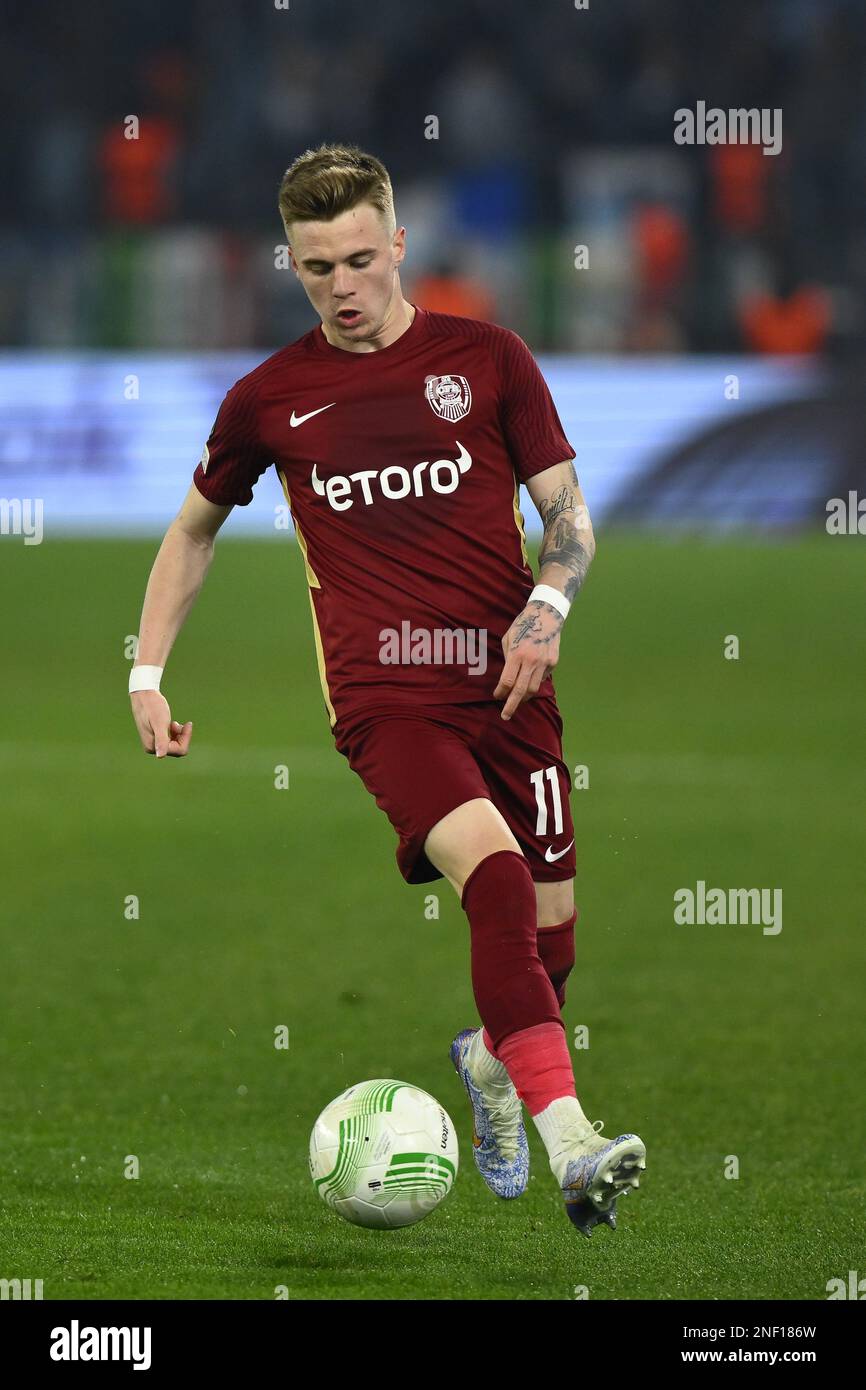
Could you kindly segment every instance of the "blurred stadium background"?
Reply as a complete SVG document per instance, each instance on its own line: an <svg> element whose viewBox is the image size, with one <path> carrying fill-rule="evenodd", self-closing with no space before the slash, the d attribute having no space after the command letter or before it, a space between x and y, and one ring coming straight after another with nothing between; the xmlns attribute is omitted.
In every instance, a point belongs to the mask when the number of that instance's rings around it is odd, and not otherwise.
<svg viewBox="0 0 866 1390"><path fill-rule="evenodd" d="M4 597L3 924L0 1276L45 1277L47 1297L268 1297L282 1283L294 1298L570 1298L577 1282L598 1298L822 1298L826 1279L863 1266L863 687L863 539L826 534L826 501L863 487L866 224L866 8L857 0L572 0L290 1L155 0L124 6L7 0L2 17L0 279L0 589ZM466 1123L446 1044L472 1016L464 919L444 891L437 923L393 869L393 832L332 748L321 706L300 555L274 521L283 497L271 473L223 530L212 575L171 659L172 713L197 721L191 757L167 768L141 756L127 707L124 670L156 541L184 495L222 396L240 374L313 324L295 276L274 266L283 235L275 207L280 174L300 151L332 138L366 146L388 165L409 244L402 285L414 303L496 320L526 337L550 383L600 535L599 555L556 674L569 763L590 766L592 791L575 793L582 938L565 1021L593 1028L599 1050L579 1057L587 1113L643 1132L657 1163L614 1240L574 1247L533 1138L537 1178L524 1203L492 1207L468 1161L446 1211L385 1248L327 1220L307 1182L304 1145L317 1109L361 1076L408 1074ZM785 889L785 930L673 927L672 892L694 881ZM675 144L674 111L696 105L783 110L783 150ZM44 499L44 542L30 547L14 529L14 500ZM277 1023L291 1027L291 1053L277 1056L270 1041ZM742 1181L720 1181L727 1154L742 1159ZM291 793L273 791L274 765L290 766ZM142 1181L122 1181L126 1155L141 1156ZM741 661L723 661L725 635L741 636ZM127 895L141 897L141 920L124 916Z"/></svg>
<svg viewBox="0 0 866 1390"><path fill-rule="evenodd" d="M9 4L2 55L4 208L0 218L0 392L3 486L9 496L43 496L52 527L157 528L169 519L227 386L263 356L310 328L310 307L291 271L275 267L283 234L274 206L280 173L301 150L327 139L350 139L376 152L392 171L399 220L409 229L404 290L415 303L496 320L520 332L543 359L594 511L650 515L789 524L812 517L859 471L866 279L866 87L866 10L858 0L623 0L581 11L565 0L529 6L516 0L448 0L431 7L294 0L287 10L263 3L154 3L109 14L98 4L73 6ZM783 150L767 156L758 144L676 145L673 112L711 106L782 110ZM232 525L268 530L280 497L271 477L252 508ZM658 467L662 486L638 493L632 484ZM588 267L574 267L578 246L587 247ZM707 447L724 480L705 467Z"/></svg>

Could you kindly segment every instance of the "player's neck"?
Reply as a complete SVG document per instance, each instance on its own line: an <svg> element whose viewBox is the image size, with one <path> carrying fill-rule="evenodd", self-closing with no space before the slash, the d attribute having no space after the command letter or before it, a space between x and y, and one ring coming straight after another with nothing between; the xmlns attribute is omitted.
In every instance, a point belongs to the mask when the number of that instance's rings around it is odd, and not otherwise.
<svg viewBox="0 0 866 1390"><path fill-rule="evenodd" d="M401 293L395 300L375 337L363 339L353 339L348 335L338 334L333 335L322 321L322 332L326 340L331 346L351 352L373 352L389 346L405 333L411 325L416 315L416 307L404 299Z"/></svg>

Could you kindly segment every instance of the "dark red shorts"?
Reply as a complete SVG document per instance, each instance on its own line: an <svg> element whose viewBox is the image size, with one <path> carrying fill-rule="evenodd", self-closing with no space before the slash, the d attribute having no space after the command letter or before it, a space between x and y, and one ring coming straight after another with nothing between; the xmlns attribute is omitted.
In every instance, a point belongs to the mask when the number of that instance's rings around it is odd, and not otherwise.
<svg viewBox="0 0 866 1390"><path fill-rule="evenodd" d="M340 721L334 731L336 745L390 820L400 840L396 854L399 869L408 883L425 883L443 876L424 855L424 841L435 824L463 802L482 797L490 799L502 814L526 858L535 882L564 881L575 876L574 832L569 803L571 775L562 757L562 720L554 697L536 697L519 706L510 722L501 720L502 701L417 706L407 713L375 713L356 721Z"/></svg>

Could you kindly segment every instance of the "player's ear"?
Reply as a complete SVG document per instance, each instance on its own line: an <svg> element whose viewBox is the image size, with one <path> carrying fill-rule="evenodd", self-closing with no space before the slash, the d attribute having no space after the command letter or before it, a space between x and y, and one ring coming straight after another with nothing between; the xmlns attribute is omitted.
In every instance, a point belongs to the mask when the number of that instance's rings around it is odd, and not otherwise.
<svg viewBox="0 0 866 1390"><path fill-rule="evenodd" d="M289 262L291 267L297 276L299 272L298 265L292 246L289 232L287 224L283 221L283 226L286 239L286 245L289 257Z"/></svg>

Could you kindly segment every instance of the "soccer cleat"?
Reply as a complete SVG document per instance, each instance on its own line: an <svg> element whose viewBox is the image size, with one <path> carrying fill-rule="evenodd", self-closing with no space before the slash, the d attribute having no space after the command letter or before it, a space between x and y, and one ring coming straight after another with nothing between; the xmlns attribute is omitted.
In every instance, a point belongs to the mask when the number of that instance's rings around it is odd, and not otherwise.
<svg viewBox="0 0 866 1390"><path fill-rule="evenodd" d="M638 1172L645 1169L645 1145L636 1134L624 1134L611 1141L598 1133L604 1122L598 1121L590 1127L582 1122L573 1126L571 1132L565 1135L564 1148L568 1156L560 1181L569 1219L588 1238L597 1224L606 1224L612 1229L616 1228L616 1198L639 1186Z"/></svg>
<svg viewBox="0 0 866 1390"><path fill-rule="evenodd" d="M450 1056L458 1075L465 1085L473 1111L473 1153L476 1166L487 1185L497 1196L508 1199L519 1197L527 1188L529 1169L529 1147L522 1116L521 1102L513 1085L505 1099L495 1097L471 1074L468 1053L473 1036L481 1030L475 1028L463 1030L450 1045Z"/></svg>

